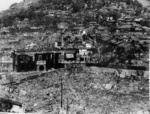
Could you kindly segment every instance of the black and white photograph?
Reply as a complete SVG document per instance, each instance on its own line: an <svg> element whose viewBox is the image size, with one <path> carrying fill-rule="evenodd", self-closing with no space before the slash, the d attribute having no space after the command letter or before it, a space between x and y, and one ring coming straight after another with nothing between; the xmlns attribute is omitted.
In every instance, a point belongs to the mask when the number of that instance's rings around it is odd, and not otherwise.
<svg viewBox="0 0 150 114"><path fill-rule="evenodd" d="M150 98L149 61L150 39L150 0L0 0L0 114L150 114Z"/></svg>

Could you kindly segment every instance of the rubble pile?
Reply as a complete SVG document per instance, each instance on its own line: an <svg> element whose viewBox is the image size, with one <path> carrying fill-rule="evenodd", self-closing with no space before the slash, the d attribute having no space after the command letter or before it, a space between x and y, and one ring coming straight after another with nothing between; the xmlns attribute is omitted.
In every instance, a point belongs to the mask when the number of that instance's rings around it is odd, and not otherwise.
<svg viewBox="0 0 150 114"><path fill-rule="evenodd" d="M18 101L23 103L26 110L26 112L35 112L43 110L49 112L53 114L58 113L62 109L66 111L70 114L100 114L98 113L118 114L125 113L136 114L142 111L142 114L147 114L148 108L148 83L144 79L140 81L132 80L121 79L118 81L115 74L110 73L106 72L98 72L100 68L86 68L81 72L75 73L67 71L57 71L46 74L40 74L44 76L37 76L37 78L27 80L22 83L20 83L10 95L14 101ZM62 108L61 107L61 81L62 83L62 88L63 92L62 96ZM1 86L2 88L7 86Z"/></svg>

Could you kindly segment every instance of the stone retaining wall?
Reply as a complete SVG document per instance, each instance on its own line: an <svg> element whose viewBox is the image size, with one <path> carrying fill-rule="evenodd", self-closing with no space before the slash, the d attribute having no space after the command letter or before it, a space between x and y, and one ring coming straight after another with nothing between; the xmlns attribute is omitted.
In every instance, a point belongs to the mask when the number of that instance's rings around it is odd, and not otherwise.
<svg viewBox="0 0 150 114"><path fill-rule="evenodd" d="M149 79L149 71L138 70L134 70L122 69L118 69L108 68L102 67L100 68L96 67L92 67L90 68L95 69L95 71L100 73L101 72L110 73L114 73L118 76L124 77L133 75L138 76L142 76L147 79Z"/></svg>

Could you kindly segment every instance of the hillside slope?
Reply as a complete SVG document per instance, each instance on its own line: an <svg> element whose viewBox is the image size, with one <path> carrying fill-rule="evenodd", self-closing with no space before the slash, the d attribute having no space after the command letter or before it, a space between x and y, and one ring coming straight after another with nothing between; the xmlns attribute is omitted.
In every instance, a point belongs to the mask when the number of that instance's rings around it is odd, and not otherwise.
<svg viewBox="0 0 150 114"><path fill-rule="evenodd" d="M14 73L6 75L0 75L0 82L7 81L9 83L0 85L0 96L3 97L22 102L25 107L27 112L37 112L42 110L47 111L52 114L58 114L61 108L61 101L63 101L63 106L64 111L68 110L69 114L149 114L148 109L148 79L143 77L144 73L141 69L149 64L148 55L148 44L150 32L150 18L149 11L139 3L132 0L98 0L102 2L97 3L92 0L34 0L25 0L24 2L12 5L10 9L1 13L0 24L1 28L0 32L1 50L1 55L6 54L10 56L12 51L15 50L22 52L27 51L39 51L56 49L54 45L56 41L64 41L64 49L72 48L85 49L86 47L86 41L91 43L96 50L96 54L91 55L94 62L107 67L116 66L113 68L127 68L128 65L138 68L140 71L133 73L126 72L117 76L116 73L109 73L107 68L106 72L101 72L102 68L92 67L83 67L83 71L77 72L75 69L71 71L58 69L53 72L44 74L40 72L37 76L35 72L30 72L35 75L26 79L28 72L24 73L26 76L21 73ZM63 87L63 100L61 100L61 91ZM23 62L28 63L24 59ZM14 76L16 79L14 82Z"/></svg>

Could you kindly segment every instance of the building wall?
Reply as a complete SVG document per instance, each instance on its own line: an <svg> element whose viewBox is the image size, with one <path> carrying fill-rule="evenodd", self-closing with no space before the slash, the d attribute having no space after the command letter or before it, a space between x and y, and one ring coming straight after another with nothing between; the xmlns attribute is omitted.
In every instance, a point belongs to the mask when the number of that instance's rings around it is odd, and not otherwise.
<svg viewBox="0 0 150 114"><path fill-rule="evenodd" d="M1 57L0 58L0 72L9 72L13 71L13 59L9 56L3 56Z"/></svg>
<svg viewBox="0 0 150 114"><path fill-rule="evenodd" d="M11 63L1 63L1 72L9 72L13 71L13 64Z"/></svg>

